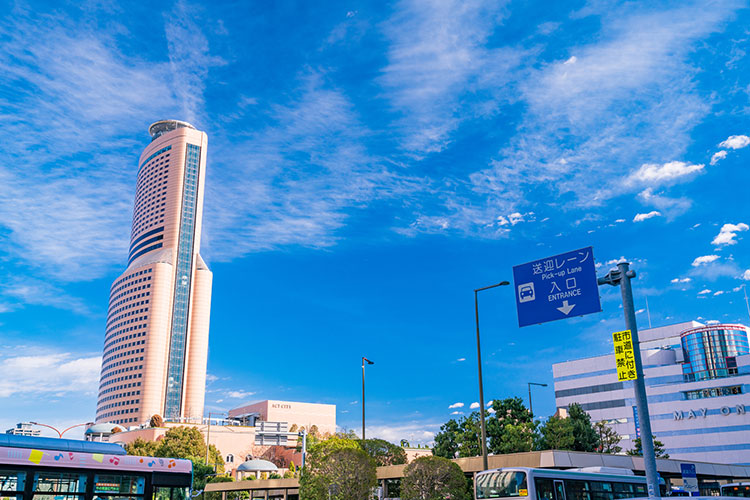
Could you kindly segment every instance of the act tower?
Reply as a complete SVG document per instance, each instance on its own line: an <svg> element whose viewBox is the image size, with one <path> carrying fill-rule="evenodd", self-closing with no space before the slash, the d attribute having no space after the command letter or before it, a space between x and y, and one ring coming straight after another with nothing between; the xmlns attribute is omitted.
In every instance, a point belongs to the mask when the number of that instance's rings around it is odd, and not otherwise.
<svg viewBox="0 0 750 500"><path fill-rule="evenodd" d="M168 421L200 422L203 415L207 360L212 274L199 254L206 163L207 135L188 123L175 120L162 120L150 126L151 143L144 149L138 162L137 182L127 268L113 283L110 293L96 416L96 421L132 426L148 422L156 413Z"/></svg>

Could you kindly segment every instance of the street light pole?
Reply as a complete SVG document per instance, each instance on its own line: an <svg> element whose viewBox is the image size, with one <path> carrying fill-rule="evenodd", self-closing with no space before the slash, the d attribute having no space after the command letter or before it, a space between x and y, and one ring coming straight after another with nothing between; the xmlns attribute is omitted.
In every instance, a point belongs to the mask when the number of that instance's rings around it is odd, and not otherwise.
<svg viewBox="0 0 750 500"><path fill-rule="evenodd" d="M533 420L533 414L532 397L531 386L533 385L543 387L547 387L546 383L527 382L528 387L529 405L529 411Z"/></svg>
<svg viewBox="0 0 750 500"><path fill-rule="evenodd" d="M497 284L477 289L474 290L475 298L475 310L476 332L477 348L478 370L479 392L479 396L481 428L483 466L483 470L489 469L488 464L487 441L485 418L485 403L483 391L483 383L480 340L478 303L478 292L501 286L509 285L509 281L503 281Z"/></svg>
<svg viewBox="0 0 750 500"><path fill-rule="evenodd" d="M365 363L371 365L375 363L365 357L362 357L362 440L365 440L365 379Z"/></svg>
<svg viewBox="0 0 750 500"><path fill-rule="evenodd" d="M631 282L636 275L634 270L629 269L629 263L625 262L617 263L617 269L613 269L604 277L598 278L598 285L608 284L614 286L620 286L626 327L630 331L637 377L634 381L634 390L641 432L641 440L647 484L649 498L660 498L659 479L656 466L654 447L641 355Z"/></svg>
<svg viewBox="0 0 750 500"><path fill-rule="evenodd" d="M34 425L41 426L49 428L53 430L57 433L59 438L62 438L62 434L58 429L54 427L49 425L31 421L30 424Z"/></svg>

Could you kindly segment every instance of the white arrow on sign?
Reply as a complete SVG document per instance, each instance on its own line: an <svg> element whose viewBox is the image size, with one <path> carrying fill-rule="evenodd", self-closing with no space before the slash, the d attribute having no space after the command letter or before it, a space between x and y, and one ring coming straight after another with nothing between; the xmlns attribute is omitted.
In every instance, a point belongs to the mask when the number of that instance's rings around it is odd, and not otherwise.
<svg viewBox="0 0 750 500"><path fill-rule="evenodd" d="M557 308L556 309L563 313L563 314L568 315L575 306L575 304L569 305L568 300L564 300L562 306Z"/></svg>

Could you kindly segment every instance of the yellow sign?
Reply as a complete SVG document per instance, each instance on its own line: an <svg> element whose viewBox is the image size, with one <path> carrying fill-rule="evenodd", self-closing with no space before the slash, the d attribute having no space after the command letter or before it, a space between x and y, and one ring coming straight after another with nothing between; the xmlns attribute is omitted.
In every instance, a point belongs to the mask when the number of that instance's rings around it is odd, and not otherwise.
<svg viewBox="0 0 750 500"><path fill-rule="evenodd" d="M526 489L519 489L519 496L528 496L528 490Z"/></svg>
<svg viewBox="0 0 750 500"><path fill-rule="evenodd" d="M103 455L101 454L93 454L92 457L93 460L97 462L102 463L103 461Z"/></svg>
<svg viewBox="0 0 750 500"><path fill-rule="evenodd" d="M614 350L616 363L616 367L619 381L635 380L637 377L631 331L627 330L613 333Z"/></svg>
<svg viewBox="0 0 750 500"><path fill-rule="evenodd" d="M28 460L38 465L40 463L43 456L43 452L39 450L36 450L32 449L28 458Z"/></svg>

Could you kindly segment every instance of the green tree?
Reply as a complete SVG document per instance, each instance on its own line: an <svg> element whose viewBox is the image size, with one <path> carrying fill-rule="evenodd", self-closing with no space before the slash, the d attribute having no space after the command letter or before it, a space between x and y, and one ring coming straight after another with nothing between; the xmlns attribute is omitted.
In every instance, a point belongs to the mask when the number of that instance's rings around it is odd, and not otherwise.
<svg viewBox="0 0 750 500"><path fill-rule="evenodd" d="M148 441L141 438L137 438L137 439L130 443L125 444L125 450L128 455L142 456L148 456L150 457L155 456L156 450L158 447L158 443L154 441Z"/></svg>
<svg viewBox="0 0 750 500"><path fill-rule="evenodd" d="M300 479L300 497L306 500L368 500L372 490L377 484L375 462L362 448L357 441L334 437L316 444L309 449L305 466Z"/></svg>
<svg viewBox="0 0 750 500"><path fill-rule="evenodd" d="M463 472L457 464L443 457L433 456L431 457L421 457L412 462L405 468L401 488L401 497L405 500L441 500L445 499L458 500L469 500L468 485Z"/></svg>
<svg viewBox="0 0 750 500"><path fill-rule="evenodd" d="M488 439L488 451L495 454L506 453L511 453L521 451L526 451L526 441L517 441L518 433L514 431L514 434L506 435L506 427L510 425L515 426L523 424L532 424L533 420L533 416L525 406L521 397L517 397L500 400L493 400L492 405L493 413L487 418L486 427ZM519 444L521 448L515 448L510 445L514 443Z"/></svg>
<svg viewBox="0 0 750 500"><path fill-rule="evenodd" d="M592 425L590 415L584 411L580 404L574 403L568 407L569 417L573 428L574 442L572 449L573 451L592 452L598 451L600 443L598 434Z"/></svg>
<svg viewBox="0 0 750 500"><path fill-rule="evenodd" d="M458 454L459 458L468 457L480 456L482 452L481 445L481 430L478 412L473 412L469 415L461 418L458 423L459 428L458 441Z"/></svg>
<svg viewBox="0 0 750 500"><path fill-rule="evenodd" d="M318 428L317 425L312 425L309 430L308 433L309 436L312 436L316 438L321 438L320 433Z"/></svg>
<svg viewBox="0 0 750 500"><path fill-rule="evenodd" d="M459 445L458 441L460 429L457 420L451 419L441 426L439 431L434 438L434 445L432 451L433 455L449 459L453 459L457 456Z"/></svg>
<svg viewBox="0 0 750 500"><path fill-rule="evenodd" d="M597 433L599 441L599 447L597 451L604 453L617 454L621 452L622 448L619 444L621 437L616 431L607 425L606 421L602 420L595 423L594 428Z"/></svg>
<svg viewBox="0 0 750 500"><path fill-rule="evenodd" d="M653 436L654 450L656 458L663 458L668 459L670 455L666 453L664 447L664 443L656 439L656 436ZM642 443L641 438L636 438L634 441L635 448L630 450L626 450L626 454L632 456L643 456Z"/></svg>
<svg viewBox="0 0 750 500"><path fill-rule="evenodd" d="M538 440L537 429L537 422L523 422L516 425L511 424L505 425L504 433L500 445L499 453L512 453L533 451Z"/></svg>
<svg viewBox="0 0 750 500"><path fill-rule="evenodd" d="M565 450L572 450L575 442L574 429L571 419L554 416L548 419L540 428L540 448L544 450L550 449Z"/></svg>
<svg viewBox="0 0 750 500"><path fill-rule="evenodd" d="M407 463L406 453L404 449L389 442L381 439L368 439L358 441L366 453L375 460L377 466L395 465Z"/></svg>

